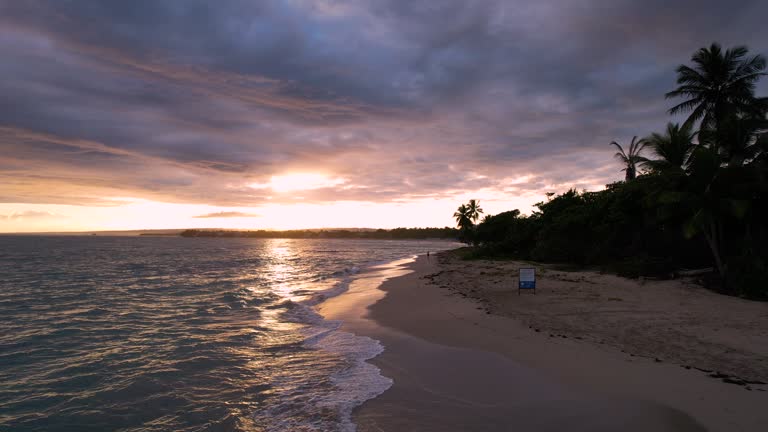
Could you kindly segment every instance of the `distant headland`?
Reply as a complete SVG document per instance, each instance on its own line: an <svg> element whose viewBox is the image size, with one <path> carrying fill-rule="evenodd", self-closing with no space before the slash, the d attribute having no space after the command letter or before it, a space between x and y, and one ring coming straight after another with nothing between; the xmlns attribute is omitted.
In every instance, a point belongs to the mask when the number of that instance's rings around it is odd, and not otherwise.
<svg viewBox="0 0 768 432"><path fill-rule="evenodd" d="M219 237L274 238L299 239L329 238L342 239L379 239L383 240L402 239L445 239L456 240L459 236L459 229L446 227L442 228L406 228L384 229L318 229L296 230L224 230L202 229L188 229L178 234L183 237Z"/></svg>

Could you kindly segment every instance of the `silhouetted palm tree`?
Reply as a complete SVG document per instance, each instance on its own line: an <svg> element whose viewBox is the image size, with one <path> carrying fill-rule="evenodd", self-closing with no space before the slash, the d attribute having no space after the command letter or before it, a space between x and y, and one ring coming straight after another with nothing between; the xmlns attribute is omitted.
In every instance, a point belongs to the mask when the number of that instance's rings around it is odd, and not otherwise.
<svg viewBox="0 0 768 432"><path fill-rule="evenodd" d="M729 237L728 233L733 236L733 227L742 226L747 230L742 234L748 239L750 226L749 217L750 212L760 211L759 195L755 194L756 189L760 189L758 159L768 144L768 139L756 126L766 123L757 119L745 119L736 116L725 118L717 130L700 133L702 144L695 147L689 157L687 175L678 190L683 206L690 215L684 226L684 231L688 237L701 233L710 248L719 273L725 286L728 276L726 261L725 246ZM748 160L756 165L744 165Z"/></svg>
<svg viewBox="0 0 768 432"><path fill-rule="evenodd" d="M717 129L703 130L700 135L700 140L703 144L717 149L723 165L734 166L740 166L758 156L763 150L768 137L768 120L763 116L754 116L734 115L723 119Z"/></svg>
<svg viewBox="0 0 768 432"><path fill-rule="evenodd" d="M670 114L685 112L691 112L685 123L689 127L701 119L701 129L716 129L718 123L728 116L739 113L752 114L765 110L768 101L764 98L756 98L754 94L755 82L765 73L766 61L762 55L748 56L748 49L744 46L737 46L724 52L719 44L714 43L708 48L701 48L692 56L693 68L682 64L677 69L677 80L678 88L665 94L667 98L683 97L688 99L669 109Z"/></svg>
<svg viewBox="0 0 768 432"><path fill-rule="evenodd" d="M621 145L614 141L609 144L616 146L619 151L614 156L627 166L622 171L626 172L625 180L628 181L635 179L637 172L637 165L645 161L645 159L640 154L646 144L644 140L637 140L637 136L634 136L630 144L627 152L625 152Z"/></svg>
<svg viewBox="0 0 768 432"><path fill-rule="evenodd" d="M726 277L726 269L722 254L723 240L723 222L732 214L741 212L739 201L732 194L728 182L729 176L728 167L722 167L721 160L716 147L712 146L697 146L690 156L689 165L689 173L680 192L685 207L691 215L684 225L684 232L689 238L696 234L702 233L711 250L718 272L724 281Z"/></svg>
<svg viewBox="0 0 768 432"><path fill-rule="evenodd" d="M678 124L669 122L665 134L653 133L644 140L658 159L648 160L643 161L643 165L657 172L676 172L680 173L684 172L688 165L691 154L696 146L693 141L696 134L689 125L683 125L682 127Z"/></svg>
<svg viewBox="0 0 768 432"><path fill-rule="evenodd" d="M750 224L745 218L759 202L754 194L754 179L760 178L760 159L766 145L766 114L768 110L768 98L759 98L754 95L755 84L765 73L766 59L759 55L749 56L746 46L738 46L725 51L714 42L710 47L698 50L692 57L693 67L682 65L678 67L678 88L666 94L666 98L683 97L688 99L670 109L670 113L691 112L684 126L691 127L696 121L701 120L698 136L699 143L689 155L687 162L687 173L676 192L682 208L691 213L684 228L688 236L701 233L709 245L720 276L725 283L727 270L724 254L726 232L744 224L745 239L750 237Z"/></svg>
<svg viewBox="0 0 768 432"><path fill-rule="evenodd" d="M462 230L470 229L473 225L472 219L470 215L469 207L465 204L463 204L458 207L457 211L453 215L457 222L457 226Z"/></svg>
<svg viewBox="0 0 768 432"><path fill-rule="evenodd" d="M473 223L477 221L479 217L483 212L483 209L480 207L479 202L475 199L470 199L467 205L468 210L468 214Z"/></svg>

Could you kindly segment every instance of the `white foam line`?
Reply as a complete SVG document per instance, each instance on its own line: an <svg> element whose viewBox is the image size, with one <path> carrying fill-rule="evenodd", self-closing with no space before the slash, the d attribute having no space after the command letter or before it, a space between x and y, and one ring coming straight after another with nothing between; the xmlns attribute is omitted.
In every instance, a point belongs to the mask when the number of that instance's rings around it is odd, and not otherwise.
<svg viewBox="0 0 768 432"><path fill-rule="evenodd" d="M310 318L313 324L321 327L320 331L308 336L304 342L304 346L337 354L352 360L353 366L343 369L331 377L340 393L321 402L322 406L339 410L342 432L356 432L356 426L352 420L352 411L359 405L382 394L392 386L393 380L382 375L380 368L366 362L384 352L384 347L381 342L366 336L359 336L352 333L338 330L343 322L324 320L313 308L329 298L340 295L349 290L354 274L363 274L387 268L396 268L414 261L416 256L389 261L374 263L362 270L356 267L352 268L353 272L332 287L300 303L306 309L304 318Z"/></svg>

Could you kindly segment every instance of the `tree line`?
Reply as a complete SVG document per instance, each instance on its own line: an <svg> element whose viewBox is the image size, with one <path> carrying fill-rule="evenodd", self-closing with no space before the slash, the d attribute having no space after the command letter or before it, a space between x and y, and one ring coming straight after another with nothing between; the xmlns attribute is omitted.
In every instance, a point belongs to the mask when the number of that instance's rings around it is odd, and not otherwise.
<svg viewBox="0 0 768 432"><path fill-rule="evenodd" d="M530 216L522 216L518 209L486 217L478 225L464 219L458 223L463 240L477 245L476 255L505 256L543 261L609 266L626 275L669 275L681 269L712 267L711 284L727 293L758 298L768 298L768 104L768 98L755 96L755 85L766 72L766 59L760 55L753 55L743 46L726 49L715 43L694 53L691 65L681 65L676 69L678 87L665 94L668 99L684 98L669 110L670 114L689 113L683 124L669 123L664 130L639 139L635 136L626 149L615 141L609 144L617 149L616 158L622 163L625 179L596 192L570 190L535 205L536 209Z"/></svg>
<svg viewBox="0 0 768 432"><path fill-rule="evenodd" d="M383 240L400 239L458 239L458 229L446 227L443 228L405 228L366 230L347 230L343 229L325 230L287 230L283 231L263 230L217 230L189 229L179 233L183 237L218 237L233 238L238 237L271 239L275 238L288 239L307 239L324 238L347 239L379 239Z"/></svg>

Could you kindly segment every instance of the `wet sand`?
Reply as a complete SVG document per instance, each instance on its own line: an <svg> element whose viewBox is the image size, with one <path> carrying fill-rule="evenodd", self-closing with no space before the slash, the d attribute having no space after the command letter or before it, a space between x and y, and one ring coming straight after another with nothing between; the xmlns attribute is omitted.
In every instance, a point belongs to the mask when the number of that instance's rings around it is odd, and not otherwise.
<svg viewBox="0 0 768 432"><path fill-rule="evenodd" d="M627 353L611 343L601 344L583 336L555 335L541 329L537 333L525 316L518 317L503 301L485 298L480 294L470 299L471 290L480 293L485 289L480 282L470 284L454 271L456 266L470 266L484 284L499 278L486 276L488 263L453 263L442 255L441 262L423 257L404 267L383 268L364 275L352 284L350 291L321 305L321 311L327 318L344 320L344 329L382 341L386 352L371 361L395 382L391 389L357 409L354 417L360 431L514 431L557 430L759 431L768 426L768 393L755 383L749 386L729 384L693 368ZM527 306L528 315L548 308L548 304L563 300L541 282L534 306ZM525 293L519 301L534 301L532 293ZM517 296L517 291L507 288L506 296ZM762 370L760 364L750 370Z"/></svg>

